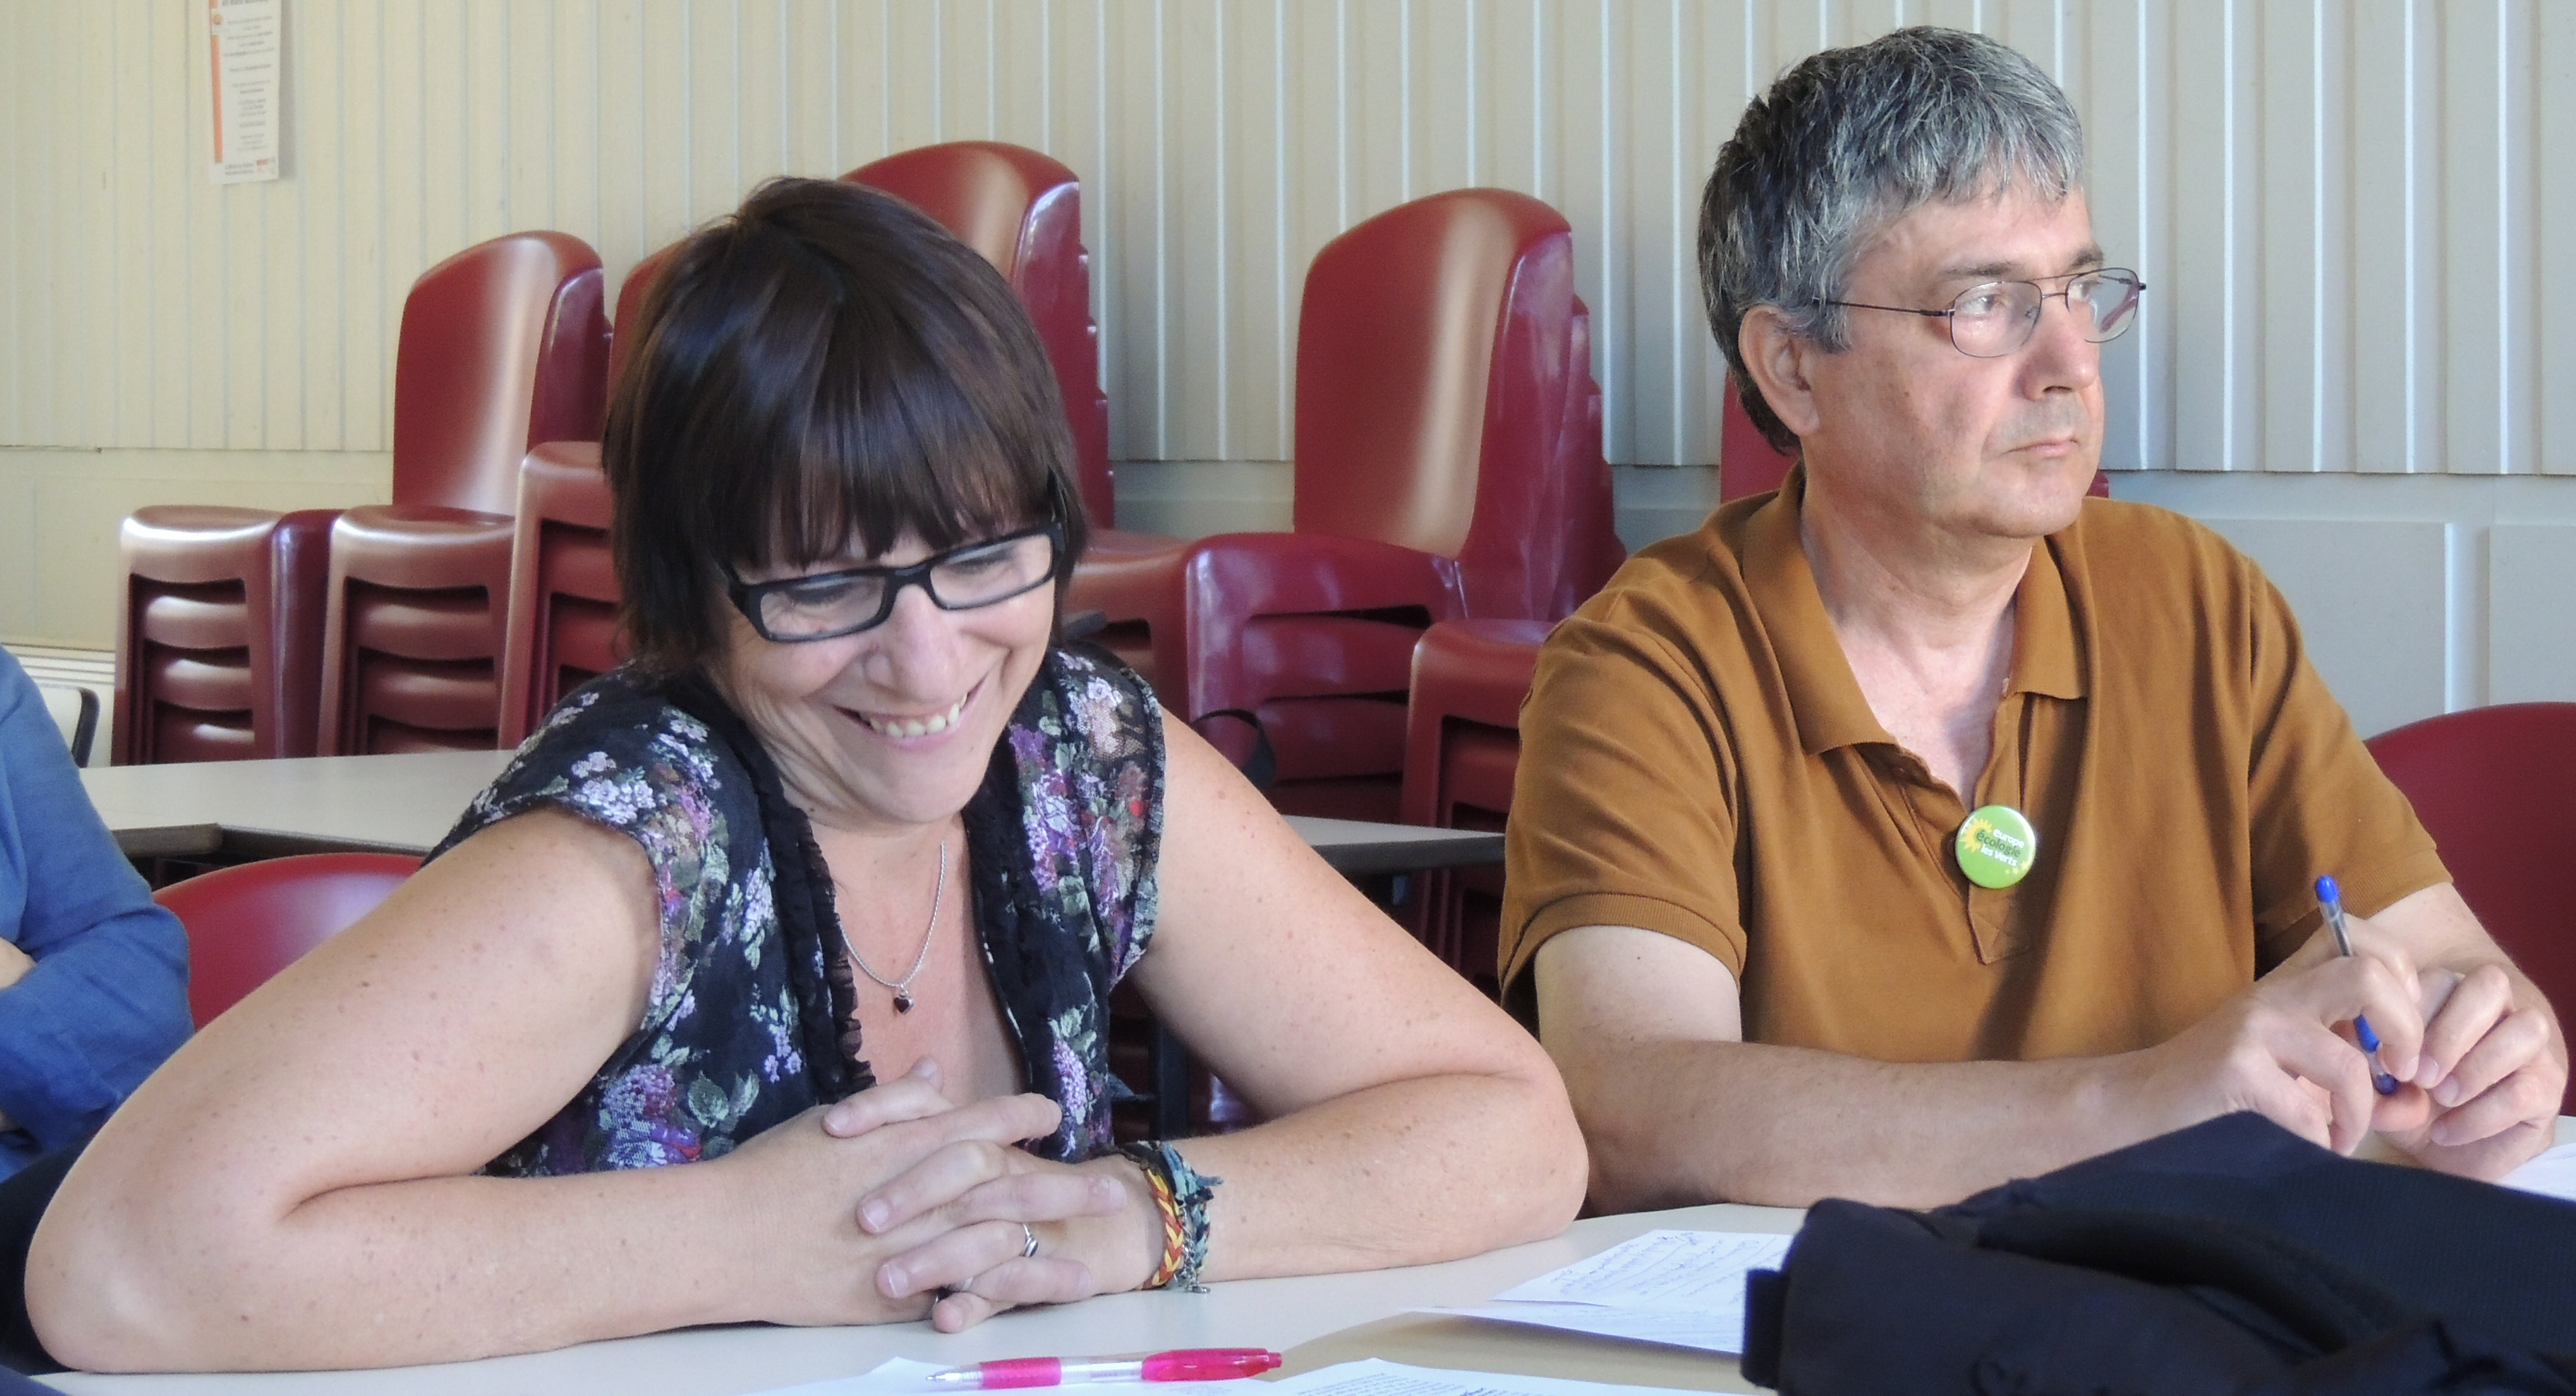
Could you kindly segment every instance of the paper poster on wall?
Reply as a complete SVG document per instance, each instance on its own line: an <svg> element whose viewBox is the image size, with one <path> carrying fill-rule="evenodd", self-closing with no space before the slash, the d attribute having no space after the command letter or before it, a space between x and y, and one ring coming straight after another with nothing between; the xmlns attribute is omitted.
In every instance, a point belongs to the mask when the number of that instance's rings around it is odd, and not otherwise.
<svg viewBox="0 0 2576 1396"><path fill-rule="evenodd" d="M280 101L282 93L282 0L208 0L213 150L210 177L218 184L271 180L279 178Z"/></svg>

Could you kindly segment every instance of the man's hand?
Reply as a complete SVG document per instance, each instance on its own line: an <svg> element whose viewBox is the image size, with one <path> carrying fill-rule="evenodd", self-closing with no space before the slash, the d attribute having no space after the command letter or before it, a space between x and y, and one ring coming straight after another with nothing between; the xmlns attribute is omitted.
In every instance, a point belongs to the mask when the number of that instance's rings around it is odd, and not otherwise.
<svg viewBox="0 0 2576 1396"><path fill-rule="evenodd" d="M2382 1099L2373 1088L2370 1058L2336 1028L2365 1013L2381 1040L2380 1064L2404 1081L2416 1074L2425 1034L2415 965L2403 947L2382 936L2353 958L2332 957L2320 963L2286 964L2166 1043L2106 1061L2114 1078L2113 1107L2139 1111L2160 1133L2247 1108L2314 1142L2348 1155L2378 1123L2419 1120L2429 1111L2421 1088L2401 1083L2398 1096Z"/></svg>
<svg viewBox="0 0 2576 1396"><path fill-rule="evenodd" d="M2569 1070L2565 1050L2552 1015L2528 982L2499 964L2486 964L2463 974L2447 969L2424 970L2420 976L2421 1000L2427 1023L2421 1060L2411 1083L2423 1103L2413 1118L2382 1116L2378 1128L2395 1145L2427 1165L2467 1176L2495 1179L2550 1145Z"/></svg>
<svg viewBox="0 0 2576 1396"><path fill-rule="evenodd" d="M2383 1037L2382 1066L2406 1083L2394 1095L2377 1100L2371 1123L2391 1143L2431 1167L2479 1178L2498 1178L2549 1145L2568 1075L2567 1053L2556 1016L2536 988L2508 962L2449 883L2404 897L2372 918L2347 917L2356 956L2414 966L2414 1017L2422 1026L2413 1068L2393 1051L2379 1008L2370 1009L2371 1024ZM2331 936L2322 930L2265 981L2293 978L2337 962Z"/></svg>

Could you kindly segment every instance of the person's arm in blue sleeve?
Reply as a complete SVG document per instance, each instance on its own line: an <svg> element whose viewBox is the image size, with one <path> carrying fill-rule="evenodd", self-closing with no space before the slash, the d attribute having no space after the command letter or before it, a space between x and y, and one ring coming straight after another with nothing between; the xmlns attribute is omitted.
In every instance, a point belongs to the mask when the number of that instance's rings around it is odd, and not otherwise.
<svg viewBox="0 0 2576 1396"><path fill-rule="evenodd" d="M29 958L22 974L0 991L0 1112L41 1149L59 1147L95 1127L190 1034L185 933L172 915L156 905L91 804L39 694L13 657L0 651L0 936Z"/></svg>

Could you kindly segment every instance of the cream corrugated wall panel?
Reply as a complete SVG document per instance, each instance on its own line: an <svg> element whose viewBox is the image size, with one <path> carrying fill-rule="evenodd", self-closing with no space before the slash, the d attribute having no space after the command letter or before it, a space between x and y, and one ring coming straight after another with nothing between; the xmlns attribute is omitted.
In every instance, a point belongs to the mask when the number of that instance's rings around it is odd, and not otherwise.
<svg viewBox="0 0 2576 1396"><path fill-rule="evenodd" d="M2540 273L2525 295L2541 333L2537 337L2538 457L2543 471L2576 474L2576 330L2576 275L2570 275L2565 259L2576 229L2576 5L2546 4L2539 7L2531 60L2536 132L2533 150L2538 228L2534 252Z"/></svg>
<svg viewBox="0 0 2576 1396"><path fill-rule="evenodd" d="M925 141L994 135L1047 149L1083 174L1117 455L1136 459L1278 461L1291 454L1295 318L1305 264L1332 234L1403 199L1470 182L1528 189L1574 221L1614 461L1684 463L1712 457L1718 359L1701 326L1692 247L1699 182L1746 96L1812 48L1923 20L1979 24L2024 47L2067 84L2091 130L2097 220L2107 250L2149 277L2148 316L2106 359L2115 428L2111 464L2293 471L2576 472L2576 284L2547 255L2576 233L2576 6L2521 0L1450 0L598 0L288 0L287 180L221 188L206 181L203 7L152 0L14 8L25 42L9 46L0 303L0 445L290 452L383 451L389 442L392 345L407 284L434 260L510 228L558 226L598 245L613 276L776 171L826 175Z"/></svg>

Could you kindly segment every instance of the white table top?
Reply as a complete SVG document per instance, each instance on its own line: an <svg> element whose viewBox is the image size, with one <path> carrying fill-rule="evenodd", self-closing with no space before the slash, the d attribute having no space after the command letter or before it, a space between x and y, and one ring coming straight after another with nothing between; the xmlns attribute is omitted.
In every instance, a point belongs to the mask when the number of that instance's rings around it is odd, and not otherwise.
<svg viewBox="0 0 2576 1396"><path fill-rule="evenodd" d="M447 1396L451 1393L630 1393L634 1396L731 1396L865 1372L892 1356L955 1364L1015 1356L1122 1353L1188 1346L1264 1346L1285 1352L1359 1325L1378 1323L1420 1306L1471 1304L1647 1230L1667 1228L1791 1233L1804 1214L1796 1210L1722 1205L1584 1219L1557 1238L1445 1264L1359 1274L1232 1282L1201 1295L1154 1292L1101 1297L1071 1306L1010 1313L958 1335L938 1335L925 1324L808 1329L743 1326L687 1330L471 1363L362 1372L114 1377L73 1373L44 1379L65 1391L116 1396ZM1648 1368L1616 1379L1745 1391L1731 1359L1448 1319L1427 1319L1426 1329L1466 1327L1501 1348L1532 1342L1562 1351L1627 1350ZM1401 1334L1369 1346L1397 1358L1413 1345ZM1348 1354L1332 1351L1317 1360L1340 1360Z"/></svg>
<svg viewBox="0 0 2576 1396"><path fill-rule="evenodd" d="M735 1396L864 1372L895 1356L954 1365L1014 1356L1117 1354L1190 1346L1265 1346L1288 1354L1286 1375L1368 1355L1454 1369L1499 1371L1696 1390L1751 1392L1733 1357L1412 1311L1423 1307L1469 1305L1646 1231L1665 1228L1794 1234L1805 1214L1797 1209L1711 1205L1582 1219L1556 1238L1443 1264L1365 1273L1231 1282L1199 1295L1158 1292L1105 1296L1069 1306L1008 1313L960 1335L939 1335L925 1324L799 1329L749 1325L694 1329L475 1362L360 1372L131 1376L64 1374L43 1379L64 1391L111 1396L426 1396L432 1393L631 1393L635 1396ZM2576 1117L2559 1118L2556 1142L2576 1143ZM2393 1161L2398 1157L2374 1136L2360 1155Z"/></svg>
<svg viewBox="0 0 2576 1396"><path fill-rule="evenodd" d="M91 768L81 772L89 796L129 857L198 856L220 852L239 858L339 849L424 854L444 837L469 800L499 772L509 752L478 751ZM1289 821L1331 865L1352 874L1498 863L1502 853L1501 834L1293 816Z"/></svg>

